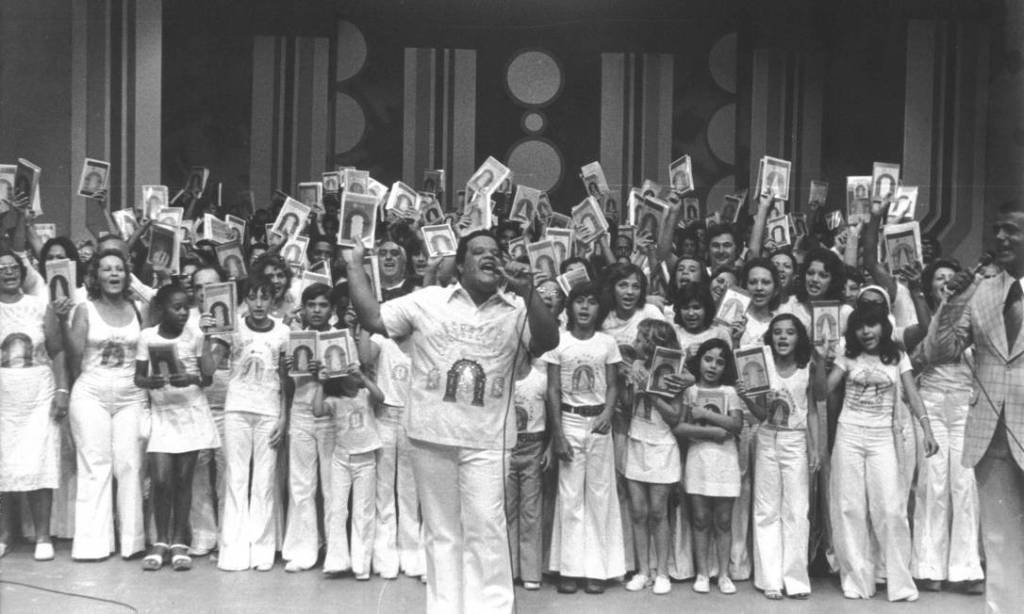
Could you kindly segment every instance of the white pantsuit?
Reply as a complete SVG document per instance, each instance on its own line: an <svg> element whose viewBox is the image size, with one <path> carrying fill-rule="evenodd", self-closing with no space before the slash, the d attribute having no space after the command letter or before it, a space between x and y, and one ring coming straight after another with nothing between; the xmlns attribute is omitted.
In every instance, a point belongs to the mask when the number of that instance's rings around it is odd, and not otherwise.
<svg viewBox="0 0 1024 614"><path fill-rule="evenodd" d="M369 575L375 528L375 493L376 471L375 451L353 454L335 450L330 470L332 495L326 522L327 550L323 568L325 572L341 572L351 569L357 577ZM351 540L347 537L346 528L350 513L348 503L350 492L352 496L351 521Z"/></svg>
<svg viewBox="0 0 1024 614"><path fill-rule="evenodd" d="M428 614L512 612L514 599L504 502L503 450L499 449L478 449L432 444L412 439L415 476L423 513L423 531L427 565L427 610ZM611 462L609 437L609 463Z"/></svg>
<svg viewBox="0 0 1024 614"><path fill-rule="evenodd" d="M596 417L585 417L562 411L562 429L572 451L573 459L559 463L559 485L552 533L549 568L565 577L580 577L603 580L624 575L626 570L620 509L616 489L613 443L611 435L591 432Z"/></svg>
<svg viewBox="0 0 1024 614"><path fill-rule="evenodd" d="M143 516L142 476L144 442L141 437L139 420L143 401L109 411L118 403L105 403L103 393L83 377L75 385L70 404L69 418L77 453L77 493L75 505L75 530L72 552L72 559L99 559L107 557L115 550L114 487L115 479L121 556L127 557L145 548L145 538Z"/></svg>
<svg viewBox="0 0 1024 614"><path fill-rule="evenodd" d="M316 563L319 555L320 543L316 498L318 482L323 494L324 509L329 511L331 504L331 470L335 439L335 429L333 419L329 416L316 418L306 409L293 408L289 425L288 500L287 527L284 533L282 557L305 568L312 568Z"/></svg>
<svg viewBox="0 0 1024 614"><path fill-rule="evenodd" d="M971 395L970 391L934 391L923 389L920 394L928 415L933 434L939 446L939 452L931 457L919 459L914 516L913 554L911 570L915 578L956 582L979 580L984 577L980 562L979 541L979 499L974 471L961 465L964 433Z"/></svg>
<svg viewBox="0 0 1024 614"><path fill-rule="evenodd" d="M221 531L222 535L218 567L223 570L244 570L252 567L272 565L275 557L274 496L277 451L270 446L270 435L277 422L277 417L245 412L225 412L224 421L225 426L224 449L226 460L226 494Z"/></svg>
<svg viewBox="0 0 1024 614"><path fill-rule="evenodd" d="M420 525L419 504L413 470L411 445L404 427L401 422L403 407L384 405L378 420L378 433L382 446L377 456L376 509L376 535L373 550L373 569L384 577L396 577L400 569L412 577L424 574L425 564L423 547L420 538Z"/></svg>
<svg viewBox="0 0 1024 614"><path fill-rule="evenodd" d="M761 425L757 437L757 452L753 499L755 578L755 586L763 590L785 590L788 595L810 593L808 566L809 521L808 517L809 497L809 472L807 456L807 433L803 430L778 429L768 425Z"/></svg>
<svg viewBox="0 0 1024 614"><path fill-rule="evenodd" d="M871 598L875 591L875 567L871 552L871 529L876 533L884 560L888 599L892 601L917 597L918 593L909 570L910 555L912 546L905 499L902 495L897 468L897 451L892 428L860 426L839 422L832 457L832 470L830 486L833 543L840 570L842 588L845 596L852 598Z"/></svg>

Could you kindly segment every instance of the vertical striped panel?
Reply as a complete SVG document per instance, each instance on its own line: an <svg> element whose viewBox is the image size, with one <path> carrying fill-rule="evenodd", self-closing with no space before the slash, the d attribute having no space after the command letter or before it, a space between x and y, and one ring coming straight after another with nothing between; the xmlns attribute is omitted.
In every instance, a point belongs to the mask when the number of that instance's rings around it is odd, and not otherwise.
<svg viewBox="0 0 1024 614"><path fill-rule="evenodd" d="M253 70L252 83L252 100L250 142L250 184L257 202L264 202L270 195L275 185L275 166L277 141L275 137L277 122L277 95L280 87L279 68L280 42L273 36L255 36L253 46L253 66L263 68Z"/></svg>
<svg viewBox="0 0 1024 614"><path fill-rule="evenodd" d="M117 161L111 159L111 105L109 84L111 80L111 8L108 0L88 3L86 29L86 72L85 95L86 113L84 125L73 125L72 130L84 128L85 136L85 156L108 160L115 165ZM103 219L98 207L88 207L84 216L88 227L103 227ZM79 204L82 198L77 196L78 175L76 175L70 188L75 195L70 202ZM81 173L81 158L71 161L70 173ZM114 176L121 174L121 168L113 167Z"/></svg>
<svg viewBox="0 0 1024 614"><path fill-rule="evenodd" d="M823 54L817 53L801 58L799 77L796 83L798 103L793 109L797 116L799 129L793 131L796 142L791 154L794 160L790 205L796 210L801 210L808 201L810 180L815 179L830 180L822 175L822 137L824 106L822 85L825 81L825 59ZM839 178L832 178L830 188L834 195L846 189L839 186Z"/></svg>
<svg viewBox="0 0 1024 614"><path fill-rule="evenodd" d="M917 219L923 219L929 212L933 197L939 197L939 193L934 193L931 185L934 174L932 169L933 135L935 116L936 30L936 22L929 20L910 20L907 29L904 128L901 176L905 184L919 186L917 209Z"/></svg>
<svg viewBox="0 0 1024 614"><path fill-rule="evenodd" d="M87 122L88 56L88 30L87 23L89 7L86 3L71 3L72 19L76 26L72 27L70 99L71 103L70 160L81 160L86 157L87 145L86 132L83 128ZM86 225L85 215L72 215L68 213L70 224L66 225L62 219L55 220L61 227L69 229L70 236L75 239L80 239L89 235ZM77 187L80 171L72 162L67 169L67 202L74 203L77 197Z"/></svg>
<svg viewBox="0 0 1024 614"><path fill-rule="evenodd" d="M306 37L300 37L295 40L294 79L292 91L292 104L293 114L291 118L292 127L290 147L292 152L290 173L292 184L282 187L288 194L297 195L297 183L310 180L310 152L307 146L312 125L310 102L312 95L313 39Z"/></svg>
<svg viewBox="0 0 1024 614"><path fill-rule="evenodd" d="M982 252L982 237L984 226L984 203L986 160L986 136L987 124L989 48L988 28L982 24L964 23L957 26L956 37L953 42L956 55L954 96L952 107L957 110L952 157L955 162L952 205L949 209L950 220L943 220L941 239L945 245L954 248L954 255L962 262L975 262Z"/></svg>
<svg viewBox="0 0 1024 614"><path fill-rule="evenodd" d="M453 196L460 187L465 185L477 165L475 158L476 120L476 51L457 49L452 53L451 70L448 77L451 81L450 98L447 115L451 137L448 147L450 152L452 185L449 193Z"/></svg>
<svg viewBox="0 0 1024 614"><path fill-rule="evenodd" d="M431 49L406 48L405 51L404 68L403 121L403 163L402 178L411 185L420 186L423 170L435 167L435 151L437 132L437 99L435 93L437 84L436 73L438 53Z"/></svg>
<svg viewBox="0 0 1024 614"><path fill-rule="evenodd" d="M162 25L163 0L136 0L134 27L135 31L133 88L134 96L132 132L134 139L134 146L131 152L134 172L128 178L125 207L141 198L140 184L162 184L161 178L162 66L163 31Z"/></svg>
<svg viewBox="0 0 1024 614"><path fill-rule="evenodd" d="M652 178L664 184L669 182L668 166L671 160L673 75L674 56L667 54L644 54L643 59L643 77L642 92L643 100L641 166L644 177Z"/></svg>
<svg viewBox="0 0 1024 614"><path fill-rule="evenodd" d="M333 164L329 164L328 158L329 120L330 84L333 80L330 73L330 38L317 38L313 40L311 97L308 102L310 109L309 158L310 167L307 174L308 180L319 181L324 170L333 170Z"/></svg>
<svg viewBox="0 0 1024 614"><path fill-rule="evenodd" d="M786 77L784 67L783 52L769 49L758 49L753 52L750 135L750 156L751 160L749 185L753 187L757 178L758 166L757 161L764 155L785 157L786 153L785 126L786 118L784 101Z"/></svg>
<svg viewBox="0 0 1024 614"><path fill-rule="evenodd" d="M627 97L630 91L626 84L626 56L622 53L601 53L601 108L600 160L608 182L613 185L631 185L632 181L631 170L628 166L628 151L623 145L623 135L625 131L628 110Z"/></svg>

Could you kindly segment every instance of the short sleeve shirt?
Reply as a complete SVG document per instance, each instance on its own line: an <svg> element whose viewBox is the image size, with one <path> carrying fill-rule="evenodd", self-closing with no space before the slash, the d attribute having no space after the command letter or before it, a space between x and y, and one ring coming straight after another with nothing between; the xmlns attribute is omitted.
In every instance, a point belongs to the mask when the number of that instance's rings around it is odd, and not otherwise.
<svg viewBox="0 0 1024 614"><path fill-rule="evenodd" d="M606 366L622 361L618 345L613 337L605 333L596 332L589 339L581 340L569 333L561 335L559 346L544 355L541 359L549 364L560 365L561 402L574 407L584 406L603 405L606 399Z"/></svg>
<svg viewBox="0 0 1024 614"><path fill-rule="evenodd" d="M254 331L243 321L239 322L238 330L230 336L231 350L231 369L225 401L225 412L245 412L277 417L281 412L280 383L278 372L280 355L287 350L290 329L279 321L271 319L273 327L266 332Z"/></svg>
<svg viewBox="0 0 1024 614"><path fill-rule="evenodd" d="M546 365L539 361L531 366L529 373L522 379L516 382L514 393L514 407L516 415L516 429L518 433L536 433L545 431L545 406L547 382Z"/></svg>
<svg viewBox="0 0 1024 614"><path fill-rule="evenodd" d="M842 355L837 357L835 366L847 372L844 404L838 422L861 426L876 427L888 427L892 425L898 383L902 373L911 371L912 367L906 355L901 352L899 361L892 365L883 364L878 357L864 354L852 359Z"/></svg>
<svg viewBox="0 0 1024 614"><path fill-rule="evenodd" d="M431 443L481 449L500 449L515 436L515 420L505 420L511 397L515 362L528 356L530 332L526 319L526 307L518 297L499 291L477 306L459 283L446 287L430 286L381 304L381 316L388 335L409 350L411 365L411 388L407 427L409 437Z"/></svg>

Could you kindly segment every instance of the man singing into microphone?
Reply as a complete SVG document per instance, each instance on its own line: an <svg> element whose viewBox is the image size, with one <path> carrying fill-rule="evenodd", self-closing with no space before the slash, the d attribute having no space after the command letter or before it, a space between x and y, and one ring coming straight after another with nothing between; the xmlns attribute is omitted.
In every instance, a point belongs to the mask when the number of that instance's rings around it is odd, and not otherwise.
<svg viewBox="0 0 1024 614"><path fill-rule="evenodd" d="M986 611L993 614L1019 611L1024 599L1024 423L1024 338L1021 334L1024 315L1021 279L1024 274L1024 203L1012 202L1000 207L995 228L995 262L1004 269L995 277L974 281L972 271L961 272L946 284L954 296L941 306L932 323L925 346L928 362L944 362L955 358L974 345L974 368L978 390L968 415L964 438L963 465L974 468L979 490L982 539L987 562Z"/></svg>
<svg viewBox="0 0 1024 614"><path fill-rule="evenodd" d="M427 564L427 611L433 613L512 612L514 599L504 509L504 448L516 438L514 414L508 413L516 363L552 349L558 345L558 324L541 298L533 289L532 278L525 265L513 262L503 269L497 240L489 231L479 230L461 238L454 258L460 281L448 287L431 286L378 305L362 267L363 247L357 242L347 266L351 300L365 329L407 342L411 358L411 395L407 431L412 444L414 471L421 504Z"/></svg>

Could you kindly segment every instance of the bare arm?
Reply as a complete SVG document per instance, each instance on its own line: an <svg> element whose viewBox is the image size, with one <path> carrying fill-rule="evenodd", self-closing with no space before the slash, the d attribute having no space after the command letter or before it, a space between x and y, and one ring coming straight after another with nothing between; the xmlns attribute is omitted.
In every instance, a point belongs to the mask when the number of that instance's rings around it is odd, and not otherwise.
<svg viewBox="0 0 1024 614"><path fill-rule="evenodd" d="M881 225L881 221L886 214L888 206L879 202L872 203L870 219L864 230L863 242L864 246L863 257L865 266L876 283L886 289L890 297L895 297L896 287L894 278L882 263L878 261L877 254L879 229Z"/></svg>
<svg viewBox="0 0 1024 614"><path fill-rule="evenodd" d="M373 291L362 265L364 254L364 249L361 242L357 242L350 255L350 260L346 263L350 297L353 306L354 306L361 325L368 331L387 336L387 332L380 314L380 306Z"/></svg>
<svg viewBox="0 0 1024 614"><path fill-rule="evenodd" d="M772 200L768 194L763 194L757 197L757 210L754 217L750 238L749 250L751 258L755 258L760 256L763 245L764 232L766 225L767 216L770 209Z"/></svg>
<svg viewBox="0 0 1024 614"><path fill-rule="evenodd" d="M546 405L551 433L551 438L554 454L561 460L572 460L572 450L563 432L561 420L561 388L560 384L561 370L561 364L547 364L547 384Z"/></svg>

